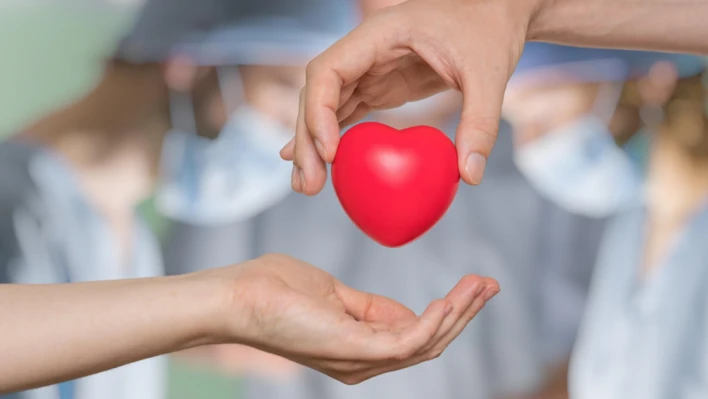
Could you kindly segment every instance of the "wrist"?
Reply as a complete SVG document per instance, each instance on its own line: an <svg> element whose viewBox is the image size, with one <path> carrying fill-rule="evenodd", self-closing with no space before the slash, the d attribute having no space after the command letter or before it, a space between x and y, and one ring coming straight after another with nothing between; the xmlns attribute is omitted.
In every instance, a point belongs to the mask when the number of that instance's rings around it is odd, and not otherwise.
<svg viewBox="0 0 708 399"><path fill-rule="evenodd" d="M201 298L200 313L196 316L202 327L199 331L195 331L200 338L200 344L242 344L249 341L252 331L252 324L250 320L253 310L249 303L249 295L246 291L249 286L249 267L260 265L261 259L259 258L240 264L201 271L184 276L185 280L189 280L196 298Z"/></svg>
<svg viewBox="0 0 708 399"><path fill-rule="evenodd" d="M526 41L548 42L579 45L599 44L596 40L593 44L589 39L598 35L607 37L610 32L606 27L602 27L604 21L603 16L610 12L619 12L610 8L617 6L617 2L611 2L603 0L529 0L534 3L528 26Z"/></svg>
<svg viewBox="0 0 708 399"><path fill-rule="evenodd" d="M184 339L179 350L188 349L197 346L219 344L227 341L224 325L228 319L228 300L230 293L227 282L223 279L206 273L193 273L173 278L171 292L177 300L174 306L182 314L179 318L185 327Z"/></svg>
<svg viewBox="0 0 708 399"><path fill-rule="evenodd" d="M545 24L547 20L545 15L554 10L555 4L558 0L498 0L492 3L504 9L505 15L509 17L511 21L514 21L515 28L521 26L526 41L532 41L536 37L545 29ZM471 10L473 13L478 11L474 8L485 1L482 0L454 0L471 6Z"/></svg>
<svg viewBox="0 0 708 399"><path fill-rule="evenodd" d="M529 0L529 18L527 28L526 41L541 41L548 40L552 34L550 33L551 25L558 17L554 17L555 12L559 6L559 0Z"/></svg>

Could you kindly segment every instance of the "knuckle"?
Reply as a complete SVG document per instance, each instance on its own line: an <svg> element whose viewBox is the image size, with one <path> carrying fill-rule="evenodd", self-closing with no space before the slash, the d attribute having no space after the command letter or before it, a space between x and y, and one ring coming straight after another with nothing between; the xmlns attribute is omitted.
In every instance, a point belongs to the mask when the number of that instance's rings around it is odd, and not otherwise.
<svg viewBox="0 0 708 399"><path fill-rule="evenodd" d="M306 65L305 72L306 72L306 76L308 79L318 74L319 74L322 69L322 60L321 56L318 56L314 58Z"/></svg>
<svg viewBox="0 0 708 399"><path fill-rule="evenodd" d="M320 119L317 115L312 112L305 112L304 117L305 124L306 128L306 130L304 133L311 135L314 129L312 128L318 125Z"/></svg>
<svg viewBox="0 0 708 399"><path fill-rule="evenodd" d="M374 109L388 109L400 107L405 104L405 100L403 98L399 98L399 92L386 90L380 83L363 83L356 89L355 94L360 100L360 104L363 104Z"/></svg>
<svg viewBox="0 0 708 399"><path fill-rule="evenodd" d="M474 139L480 146L479 150L485 154L483 155L488 155L496 141L499 130L499 121L497 118L485 117L477 117L466 122L465 125L470 128L475 135Z"/></svg>

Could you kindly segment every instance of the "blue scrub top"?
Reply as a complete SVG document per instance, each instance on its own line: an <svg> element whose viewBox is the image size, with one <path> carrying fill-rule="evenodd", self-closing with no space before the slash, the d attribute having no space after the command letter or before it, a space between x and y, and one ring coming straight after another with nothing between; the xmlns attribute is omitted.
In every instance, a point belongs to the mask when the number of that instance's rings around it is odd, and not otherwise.
<svg viewBox="0 0 708 399"><path fill-rule="evenodd" d="M687 224L675 241L669 255L661 265L645 278L640 279L638 272L641 264L647 220L646 206L640 201L617 215L609 226L604 239L589 299L589 303L579 336L570 371L571 397L575 399L625 399L630 398L653 399L679 399L708 398L708 244L708 205L700 210Z"/></svg>

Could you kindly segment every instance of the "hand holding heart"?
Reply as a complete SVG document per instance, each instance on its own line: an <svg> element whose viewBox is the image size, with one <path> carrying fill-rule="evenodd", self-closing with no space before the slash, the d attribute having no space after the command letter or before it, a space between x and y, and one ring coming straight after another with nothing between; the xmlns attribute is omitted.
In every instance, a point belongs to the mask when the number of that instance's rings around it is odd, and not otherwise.
<svg viewBox="0 0 708 399"><path fill-rule="evenodd" d="M534 1L430 0L410 0L374 13L354 30L308 64L306 85L301 94L300 107L295 139L280 152L284 159L294 161L293 176L293 190L309 195L315 195L323 188L327 177L326 163L333 162L338 151L341 129L360 120L371 111L395 108L449 89L460 90L464 99L461 120L456 133L457 166L464 181L470 184L480 184L488 158L496 139L504 90L523 49Z"/></svg>

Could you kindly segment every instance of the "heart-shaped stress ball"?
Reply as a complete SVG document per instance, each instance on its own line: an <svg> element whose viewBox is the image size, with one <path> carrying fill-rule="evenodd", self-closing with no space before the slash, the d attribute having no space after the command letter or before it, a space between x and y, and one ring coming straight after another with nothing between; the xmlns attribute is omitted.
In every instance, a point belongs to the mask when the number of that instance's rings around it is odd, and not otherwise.
<svg viewBox="0 0 708 399"><path fill-rule="evenodd" d="M354 126L342 136L332 167L332 179L335 191L346 213L360 229L377 242L388 247L399 247L417 239L435 225L446 212L454 199L460 180L456 150L451 140L443 132L431 127L421 126L398 130L379 123L367 122Z"/></svg>

